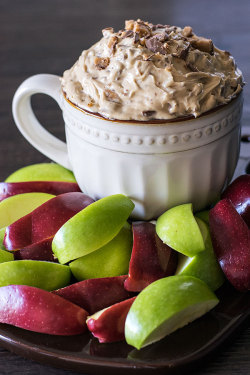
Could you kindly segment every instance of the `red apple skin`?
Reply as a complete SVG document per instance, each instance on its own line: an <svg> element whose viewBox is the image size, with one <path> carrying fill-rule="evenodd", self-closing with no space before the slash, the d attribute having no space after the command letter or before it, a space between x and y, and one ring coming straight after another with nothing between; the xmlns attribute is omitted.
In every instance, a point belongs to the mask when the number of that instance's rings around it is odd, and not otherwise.
<svg viewBox="0 0 250 375"><path fill-rule="evenodd" d="M16 326L27 330L54 335L75 335L83 333L86 329L86 319L88 314L85 310L58 296L46 291L33 287L22 285L10 285L0 288L0 322Z"/></svg>
<svg viewBox="0 0 250 375"><path fill-rule="evenodd" d="M178 259L177 253L167 245L163 243L156 233L155 226L154 224L147 222L137 222L133 224L133 240L134 238L132 253L129 268L129 273L128 277L125 281L124 286L128 291L139 292L147 286L158 279L174 274L177 267Z"/></svg>
<svg viewBox="0 0 250 375"><path fill-rule="evenodd" d="M53 237L48 238L50 239L46 239L36 243L30 245L19 250L14 251L13 255L15 260L26 260L24 259L32 260L47 261L54 262L58 262L54 256L52 250L51 244L52 244Z"/></svg>
<svg viewBox="0 0 250 375"><path fill-rule="evenodd" d="M222 199L228 199L230 200L237 211L241 216L244 220L250 229L250 175L245 174L247 175L242 175L240 176L231 183L225 190L222 194Z"/></svg>
<svg viewBox="0 0 250 375"><path fill-rule="evenodd" d="M88 328L93 335L98 339L100 343L108 343L120 341L125 339L124 329L125 325L125 321L130 308L136 297L131 298L113 305L105 309L97 319L95 316L90 316L87 320L87 324Z"/></svg>
<svg viewBox="0 0 250 375"><path fill-rule="evenodd" d="M54 195L58 195L70 192L81 192L81 191L77 183L64 182L58 181L29 181L25 182L17 182L13 183L1 182L0 185L0 202L5 199L11 196L19 194L34 192L39 192L46 193Z"/></svg>
<svg viewBox="0 0 250 375"><path fill-rule="evenodd" d="M93 202L94 200L85 194L78 192L70 192L58 196L49 200L25 216L21 218L6 228L5 235L3 243L7 250L14 250L23 248L37 242L39 242L54 236L61 226L73 216Z"/></svg>
<svg viewBox="0 0 250 375"><path fill-rule="evenodd" d="M215 253L222 269L230 283L239 291L245 291L250 289L250 230L245 222L228 199L224 199L219 201L214 208L210 210L209 219L212 242Z"/></svg>
<svg viewBox="0 0 250 375"><path fill-rule="evenodd" d="M94 314L94 313L114 304L129 298L131 295L124 287L124 282L127 277L127 275L123 276L92 279L84 280L52 292L78 305L87 310L90 314Z"/></svg>

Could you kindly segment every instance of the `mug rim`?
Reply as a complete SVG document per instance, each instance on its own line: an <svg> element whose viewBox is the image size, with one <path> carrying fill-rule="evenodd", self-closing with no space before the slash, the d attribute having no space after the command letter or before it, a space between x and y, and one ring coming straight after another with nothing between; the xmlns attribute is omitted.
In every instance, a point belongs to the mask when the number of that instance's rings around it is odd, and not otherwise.
<svg viewBox="0 0 250 375"><path fill-rule="evenodd" d="M230 102L217 106L203 113L199 117L195 117L192 115L174 118L172 119L158 119L145 121L133 120L125 120L111 119L104 116L98 113L89 111L82 108L68 99L64 90L62 88L62 95L65 101L72 107L83 113L84 115L96 118L96 119L106 121L110 124L116 123L121 125L136 126L152 126L154 127L168 125L186 124L188 121L192 121L201 119L205 119L208 116L215 115L232 105L243 95L243 88L239 94L231 99Z"/></svg>

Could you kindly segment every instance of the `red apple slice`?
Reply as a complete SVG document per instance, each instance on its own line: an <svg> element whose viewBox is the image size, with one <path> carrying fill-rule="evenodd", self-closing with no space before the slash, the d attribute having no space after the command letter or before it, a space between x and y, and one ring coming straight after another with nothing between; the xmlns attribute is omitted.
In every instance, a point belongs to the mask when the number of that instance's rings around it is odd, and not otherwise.
<svg viewBox="0 0 250 375"><path fill-rule="evenodd" d="M22 285L10 285L0 288L0 322L10 324L27 330L55 335L74 335L83 333L86 329L86 319L88 314L85 310L62 298L49 292L33 287Z"/></svg>
<svg viewBox="0 0 250 375"><path fill-rule="evenodd" d="M70 218L93 202L95 201L88 196L79 192L72 192L63 194L51 199L43 204L27 215L21 218L6 228L4 242L4 246L9 250L21 249L34 243L42 241L49 238L55 234L65 222L69 220Z"/></svg>
<svg viewBox="0 0 250 375"><path fill-rule="evenodd" d="M54 195L58 195L63 194L69 192L81 192L79 186L75 183L59 181L29 181L25 182L16 182L10 183L4 182L0 183L0 201L1 201L11 196L19 194L34 192L41 192L50 194Z"/></svg>
<svg viewBox="0 0 250 375"><path fill-rule="evenodd" d="M250 175L245 174L247 175L244 175L240 176L231 183L222 194L222 199L228 199L230 200L237 211L241 216L250 228Z"/></svg>
<svg viewBox="0 0 250 375"><path fill-rule="evenodd" d="M150 284L158 279L168 276L173 275L177 267L178 259L177 253L167 245L163 243L156 233L155 226L154 224L147 222L138 222L133 224L133 236L134 240L133 245L132 254L129 266L129 275L124 285L126 290L136 292L140 291Z"/></svg>
<svg viewBox="0 0 250 375"><path fill-rule="evenodd" d="M124 282L127 277L127 275L123 276L92 279L84 280L52 292L78 305L85 309L91 314L92 314L109 306L129 298L131 294L124 289Z"/></svg>
<svg viewBox="0 0 250 375"><path fill-rule="evenodd" d="M223 199L217 203L215 207L210 212L209 217L211 236L214 250L223 271L228 279L235 288L241 291L248 290L250 289L250 231L247 226L247 225L228 199Z"/></svg>
<svg viewBox="0 0 250 375"><path fill-rule="evenodd" d="M124 332L125 322L128 312L136 297L134 297L121 302L120 302L98 312L91 316L87 320L87 324L88 328L93 335L98 339L100 343L114 342L124 340L125 336Z"/></svg>
<svg viewBox="0 0 250 375"><path fill-rule="evenodd" d="M19 250L14 251L14 259L17 260L33 260L48 261L57 262L53 254L51 245L52 243L53 237L49 238L41 241L30 245Z"/></svg>

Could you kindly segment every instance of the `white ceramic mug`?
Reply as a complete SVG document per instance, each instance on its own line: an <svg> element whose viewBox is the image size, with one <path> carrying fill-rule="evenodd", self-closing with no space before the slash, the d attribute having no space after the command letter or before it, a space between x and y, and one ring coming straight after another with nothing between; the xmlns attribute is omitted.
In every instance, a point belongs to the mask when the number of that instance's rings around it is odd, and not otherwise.
<svg viewBox="0 0 250 375"><path fill-rule="evenodd" d="M242 94L228 104L198 118L161 124L130 122L110 121L83 111L67 100L63 94L59 77L54 75L41 74L29 78L21 84L14 96L13 103L13 113L16 124L20 131L33 146L54 161L72 170L81 189L95 199L118 193L122 193L130 197L135 203L133 217L139 219L149 219L156 218L168 208L183 203L192 202L195 211L202 209L216 200L222 190L231 180L239 157L240 135L240 121L242 110L243 98ZM46 131L38 121L33 113L30 103L31 96L37 93L43 93L49 95L56 100L62 110L65 123L67 145Z"/></svg>

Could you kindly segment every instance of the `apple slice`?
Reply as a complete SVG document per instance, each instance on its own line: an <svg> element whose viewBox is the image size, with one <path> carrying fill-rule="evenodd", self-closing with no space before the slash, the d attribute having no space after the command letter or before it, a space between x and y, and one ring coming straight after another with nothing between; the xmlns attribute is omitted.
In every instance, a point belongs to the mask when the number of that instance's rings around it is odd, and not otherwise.
<svg viewBox="0 0 250 375"><path fill-rule="evenodd" d="M72 260L88 254L100 248L105 245L117 235L127 220L134 207L133 202L127 197L121 194L116 194L101 199L93 203L77 214L61 227L54 237L52 244L52 249L60 263L64 264Z"/></svg>
<svg viewBox="0 0 250 375"><path fill-rule="evenodd" d="M1 228L0 231L0 263L11 261L15 260L13 254L7 251L6 250L3 244L3 241L5 233L5 228Z"/></svg>
<svg viewBox="0 0 250 375"><path fill-rule="evenodd" d="M190 257L194 256L200 252L205 250L205 247L201 232L192 212L192 204L184 204L172 208L167 211L158 218L156 225L156 231L161 240L166 244L175 250L181 253Z"/></svg>
<svg viewBox="0 0 250 375"><path fill-rule="evenodd" d="M237 211L241 216L246 223L247 223L248 227L250 227L250 175L248 174L240 176L231 183L222 194L222 199L228 199L230 200Z"/></svg>
<svg viewBox="0 0 250 375"><path fill-rule="evenodd" d="M54 197L54 195L43 193L24 193L26 194L21 194L10 197L6 199L2 202L0 202L0 228L8 226L22 217L28 214L35 209L41 205Z"/></svg>
<svg viewBox="0 0 250 375"><path fill-rule="evenodd" d="M12 173L4 182L15 182L36 181L62 181L71 182L75 183L76 181L74 176L72 172L58 164L52 163L38 163L40 164L35 164L24 167Z"/></svg>
<svg viewBox="0 0 250 375"><path fill-rule="evenodd" d="M66 193L53 198L37 208L29 214L23 217L6 228L4 243L6 249L11 250L19 249L30 245L31 244L44 240L54 235L63 224L73 216L87 206L94 202L91 198L84 194L79 192L74 192L70 193Z"/></svg>
<svg viewBox="0 0 250 375"><path fill-rule="evenodd" d="M224 276L214 252L212 245L211 239L208 226L203 221L198 218L196 218L198 224L202 234L205 245L205 250L199 253L195 256L191 258L186 256L182 254L179 254L179 259L178 266L176 272L177 275L187 275L196 277L202 280L209 286L211 290L217 290L224 282Z"/></svg>
<svg viewBox="0 0 250 375"><path fill-rule="evenodd" d="M125 322L128 312L136 297L131 298L113 305L94 314L87 319L87 324L88 328L93 335L98 339L100 343L114 342L123 340L125 338L124 334L124 330Z"/></svg>
<svg viewBox="0 0 250 375"><path fill-rule="evenodd" d="M53 237L49 238L41 241L30 245L19 250L14 251L14 256L15 260L37 260L42 261L57 262L52 251L52 246L51 248Z"/></svg>
<svg viewBox="0 0 250 375"><path fill-rule="evenodd" d="M156 281L144 289L137 297L130 309L125 324L125 335L127 343L139 349L157 341L201 316L213 308L219 301L218 299L204 282L196 278L189 276L170 276Z"/></svg>
<svg viewBox="0 0 250 375"><path fill-rule="evenodd" d="M78 280L79 280L108 277L112 277L127 274L128 272L129 264L132 248L132 236L131 227L127 222L125 224L118 234L109 242L105 245L97 250L91 253L77 259L70 263L69 265L74 276Z"/></svg>
<svg viewBox="0 0 250 375"><path fill-rule="evenodd" d="M198 218L202 220L208 225L209 225L209 210L205 210L203 211L202 211L195 213L195 218Z"/></svg>
<svg viewBox="0 0 250 375"><path fill-rule="evenodd" d="M214 250L223 271L230 283L237 289L241 291L250 290L250 230L245 222L228 199L223 199L217 203L215 207L209 213L211 236Z"/></svg>
<svg viewBox="0 0 250 375"><path fill-rule="evenodd" d="M66 182L48 181L27 181L29 182L24 182L8 183L4 182L0 183L0 202L7 198L14 195L33 192L41 192L56 195L63 194L69 192L81 192L79 186L75 183Z"/></svg>
<svg viewBox="0 0 250 375"><path fill-rule="evenodd" d="M13 284L33 286L39 288L50 291L56 289L61 288L69 284L71 275L70 268L56 263L40 261L26 260L21 260L17 261L11 261L3 263L0 263L0 287L9 285Z"/></svg>
<svg viewBox="0 0 250 375"><path fill-rule="evenodd" d="M127 276L128 275L123 276L92 279L82 281L65 287L52 292L56 294L87 310L91 314L97 313L96 312L116 303L120 302L130 297L130 293L124 289L124 282Z"/></svg>
<svg viewBox="0 0 250 375"><path fill-rule="evenodd" d="M85 310L58 296L40 289L23 285L11 285L0 288L0 322L10 324L31 331L44 333L52 335L75 335L83 333L86 329L86 319L88 314Z"/></svg>
<svg viewBox="0 0 250 375"><path fill-rule="evenodd" d="M124 286L128 291L139 292L151 283L158 279L171 275L173 275L176 269L178 257L177 253L168 246L163 243L157 235L154 224L147 222L137 222L132 224L133 230L133 247L131 259L129 265L129 274Z"/></svg>

